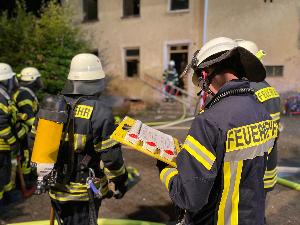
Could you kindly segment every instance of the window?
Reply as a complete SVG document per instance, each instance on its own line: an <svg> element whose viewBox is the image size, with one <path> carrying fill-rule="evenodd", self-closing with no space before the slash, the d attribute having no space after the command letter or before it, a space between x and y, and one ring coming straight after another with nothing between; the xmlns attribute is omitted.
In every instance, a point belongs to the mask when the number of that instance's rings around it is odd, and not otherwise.
<svg viewBox="0 0 300 225"><path fill-rule="evenodd" d="M169 0L169 10L172 11L187 10L189 9L189 0Z"/></svg>
<svg viewBox="0 0 300 225"><path fill-rule="evenodd" d="M265 66L266 70L266 75L270 77L279 76L283 76L283 74L284 66Z"/></svg>
<svg viewBox="0 0 300 225"><path fill-rule="evenodd" d="M123 0L123 17L136 17L140 15L140 0Z"/></svg>
<svg viewBox="0 0 300 225"><path fill-rule="evenodd" d="M138 77L139 75L139 48L132 48L128 49L125 49L125 67L126 76L129 77Z"/></svg>
<svg viewBox="0 0 300 225"><path fill-rule="evenodd" d="M96 0L83 0L83 21L93 21L98 20L98 1Z"/></svg>

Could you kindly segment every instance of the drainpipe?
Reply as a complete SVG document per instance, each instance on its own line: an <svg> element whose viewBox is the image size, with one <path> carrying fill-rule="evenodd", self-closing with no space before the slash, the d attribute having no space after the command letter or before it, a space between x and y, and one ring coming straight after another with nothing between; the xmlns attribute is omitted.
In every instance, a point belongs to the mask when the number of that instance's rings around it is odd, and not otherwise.
<svg viewBox="0 0 300 225"><path fill-rule="evenodd" d="M203 33L202 44L204 45L206 43L207 31L207 24L208 8L208 0L204 0L204 11L203 26Z"/></svg>

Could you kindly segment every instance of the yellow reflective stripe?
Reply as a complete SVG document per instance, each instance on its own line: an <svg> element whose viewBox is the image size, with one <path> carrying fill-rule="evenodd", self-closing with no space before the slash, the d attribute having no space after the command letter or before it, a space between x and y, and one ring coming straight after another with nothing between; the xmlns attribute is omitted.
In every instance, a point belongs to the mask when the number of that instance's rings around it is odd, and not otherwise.
<svg viewBox="0 0 300 225"><path fill-rule="evenodd" d="M32 107L33 107L33 101L29 100L30 99L26 99L24 100L23 100L17 103L18 108L19 107L22 107L26 105L28 105Z"/></svg>
<svg viewBox="0 0 300 225"><path fill-rule="evenodd" d="M6 106L2 103L0 103L0 109L6 114L8 114L9 110L7 106Z"/></svg>
<svg viewBox="0 0 300 225"><path fill-rule="evenodd" d="M277 168L273 169L275 170L268 171L266 170L264 175L264 179L268 179L269 177L269 179L275 177L277 174Z"/></svg>
<svg viewBox="0 0 300 225"><path fill-rule="evenodd" d="M124 163L121 168L117 170L110 170L106 168L104 168L104 172L108 179L112 179L114 178L122 175L125 174L126 171Z"/></svg>
<svg viewBox="0 0 300 225"><path fill-rule="evenodd" d="M264 188L270 188L274 187L276 183L278 178L277 175L272 179L270 180L264 180Z"/></svg>
<svg viewBox="0 0 300 225"><path fill-rule="evenodd" d="M271 116L273 120L279 120L280 118L280 112L276 112L278 113L270 114L270 116Z"/></svg>
<svg viewBox="0 0 300 225"><path fill-rule="evenodd" d="M7 127L7 128L1 130L0 132L0 136L6 136L10 134L11 132L11 127Z"/></svg>
<svg viewBox="0 0 300 225"><path fill-rule="evenodd" d="M36 129L35 125L32 125L31 130L32 135L33 134L36 134Z"/></svg>
<svg viewBox="0 0 300 225"><path fill-rule="evenodd" d="M75 133L74 136L74 147L75 151L80 151L84 150L86 143L86 135L82 134L79 134Z"/></svg>
<svg viewBox="0 0 300 225"><path fill-rule="evenodd" d="M225 210L225 205L226 203L229 190L230 182L231 178L230 163L231 162L224 162L223 170L224 176L224 182L223 186L224 186L220 203L218 211L218 218L217 225L225 225L225 216L224 218Z"/></svg>
<svg viewBox="0 0 300 225"><path fill-rule="evenodd" d="M3 190L1 191L0 192L0 200L2 200L4 192Z"/></svg>
<svg viewBox="0 0 300 225"><path fill-rule="evenodd" d="M276 88L270 87L265 87L267 88L263 88L255 92L255 94L260 102L262 102L266 101L270 99L279 97L279 95L275 89Z"/></svg>
<svg viewBox="0 0 300 225"><path fill-rule="evenodd" d="M26 124L30 126L33 126L35 120L34 116L33 118L31 118L25 121Z"/></svg>
<svg viewBox="0 0 300 225"><path fill-rule="evenodd" d="M241 177L243 164L243 161L239 161L237 166L236 179L235 177L234 189L232 197L232 208L231 221L231 225L238 225L238 213L239 195L239 189Z"/></svg>
<svg viewBox="0 0 300 225"><path fill-rule="evenodd" d="M17 102L17 98L20 93L20 91L18 90L13 94L13 98L14 102Z"/></svg>
<svg viewBox="0 0 300 225"><path fill-rule="evenodd" d="M223 173L224 179L223 184L224 188L222 194L221 201L219 206L218 215L218 220L217 225L238 225L238 214L239 194L240 182L241 178L243 163L243 161L240 161L236 162L224 162L224 168L223 166L224 175Z"/></svg>
<svg viewBox="0 0 300 225"><path fill-rule="evenodd" d="M9 145L0 145L0 151L6 151L11 150Z"/></svg>
<svg viewBox="0 0 300 225"><path fill-rule="evenodd" d="M59 201L87 201L89 200L87 192L82 194L72 194L63 192L59 192L49 191L49 196L53 199L55 199Z"/></svg>
<svg viewBox="0 0 300 225"><path fill-rule="evenodd" d="M183 147L186 150L203 165L206 169L210 170L216 158L214 155L201 144L191 136L189 135L188 135L184 144Z"/></svg>
<svg viewBox="0 0 300 225"><path fill-rule="evenodd" d="M206 147L201 144L195 139L191 136L189 135L187 136L187 140L188 140L193 144L208 157L210 160L215 161L216 157L207 149L206 148Z"/></svg>
<svg viewBox="0 0 300 225"><path fill-rule="evenodd" d="M16 140L15 136L13 136L7 140L7 143L11 144L10 145L16 142Z"/></svg>
<svg viewBox="0 0 300 225"><path fill-rule="evenodd" d="M166 168L162 170L160 174L160 178L161 182L165 184L166 187L169 191L169 183L172 178L176 175L178 174L178 170L174 168Z"/></svg>
<svg viewBox="0 0 300 225"><path fill-rule="evenodd" d="M273 148L274 147L272 147L268 149L268 155L272 152Z"/></svg>
<svg viewBox="0 0 300 225"><path fill-rule="evenodd" d="M22 138L26 133L26 128L22 126L20 130L17 132L17 136L18 138Z"/></svg>
<svg viewBox="0 0 300 225"><path fill-rule="evenodd" d="M13 188L13 184L10 180L10 182L4 186L3 190L4 192L8 192L12 190Z"/></svg>
<svg viewBox="0 0 300 225"><path fill-rule="evenodd" d="M105 150L112 147L117 144L120 143L112 139L107 139L107 140L97 143L99 144L94 145L95 151L99 152L100 151Z"/></svg>

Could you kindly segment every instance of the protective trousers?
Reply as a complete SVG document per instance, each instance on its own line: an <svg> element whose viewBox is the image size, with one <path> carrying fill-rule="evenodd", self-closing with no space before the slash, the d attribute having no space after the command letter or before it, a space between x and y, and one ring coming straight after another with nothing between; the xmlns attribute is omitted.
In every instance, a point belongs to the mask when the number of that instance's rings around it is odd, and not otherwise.
<svg viewBox="0 0 300 225"><path fill-rule="evenodd" d="M11 166L12 168L11 161L11 152L9 151L0 151L0 200L2 200L5 193L10 191L13 187L11 180Z"/></svg>
<svg viewBox="0 0 300 225"><path fill-rule="evenodd" d="M89 212L90 212L89 208L90 206L88 201L71 201L63 202L57 201L52 199L51 202L52 206L55 211L56 215L61 221L63 225L89 225L89 216L90 218ZM98 214L101 203L101 200L97 199L95 199L95 203L94 205L97 218Z"/></svg>

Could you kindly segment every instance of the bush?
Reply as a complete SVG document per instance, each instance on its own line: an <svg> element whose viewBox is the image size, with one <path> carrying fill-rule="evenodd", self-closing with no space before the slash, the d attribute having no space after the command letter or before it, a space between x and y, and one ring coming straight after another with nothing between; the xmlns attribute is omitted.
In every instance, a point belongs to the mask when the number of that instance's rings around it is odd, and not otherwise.
<svg viewBox="0 0 300 225"><path fill-rule="evenodd" d="M26 12L25 4L21 0L18 4L14 18L8 18L7 13L3 13L0 17L0 61L10 64L17 73L24 67L31 66L38 68L41 73L45 86L45 92L52 94L56 94L61 90L66 79L69 68L70 61L74 55L88 50L88 44L81 36L80 31L72 23L72 12L67 6L61 6L53 1L51 1L45 6L42 9L39 17Z"/></svg>

